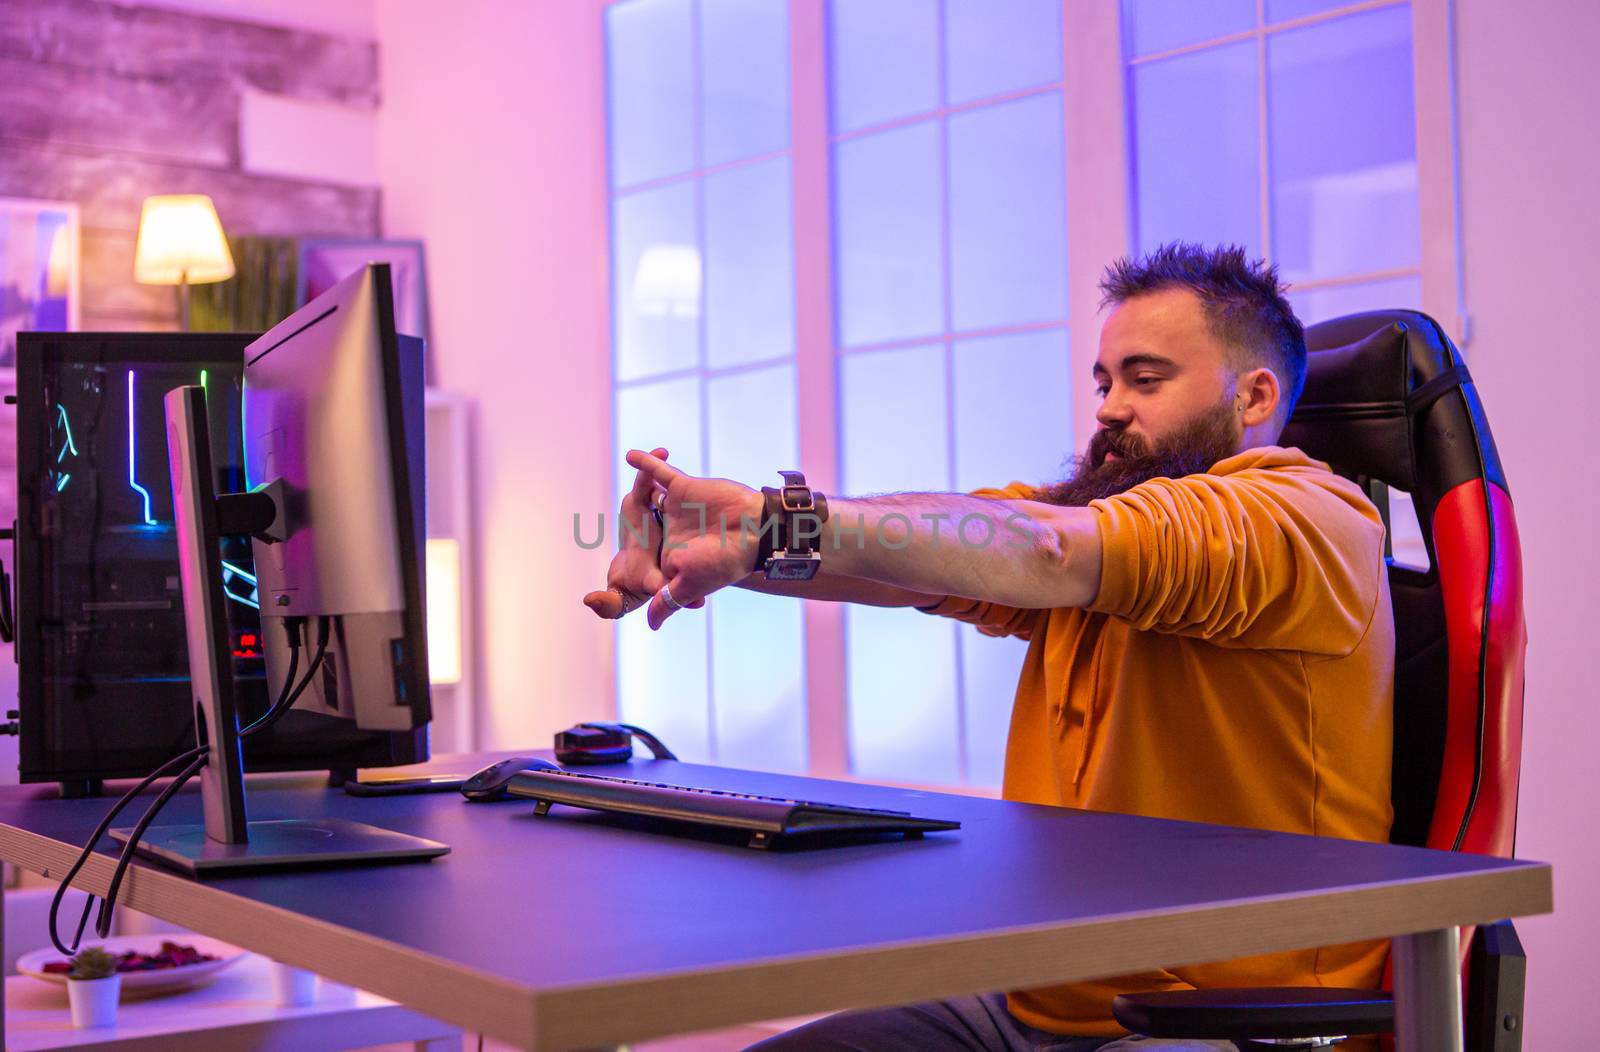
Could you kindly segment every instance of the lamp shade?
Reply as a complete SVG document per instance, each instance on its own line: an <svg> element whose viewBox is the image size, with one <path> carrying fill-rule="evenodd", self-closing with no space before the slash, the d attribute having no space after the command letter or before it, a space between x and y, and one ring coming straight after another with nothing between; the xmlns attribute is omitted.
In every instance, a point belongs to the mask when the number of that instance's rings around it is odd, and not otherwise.
<svg viewBox="0 0 1600 1052"><path fill-rule="evenodd" d="M162 195L147 197L143 203L134 264L134 277L138 283L175 285L185 282L192 284L222 281L234 276L235 268L215 207L208 195Z"/></svg>

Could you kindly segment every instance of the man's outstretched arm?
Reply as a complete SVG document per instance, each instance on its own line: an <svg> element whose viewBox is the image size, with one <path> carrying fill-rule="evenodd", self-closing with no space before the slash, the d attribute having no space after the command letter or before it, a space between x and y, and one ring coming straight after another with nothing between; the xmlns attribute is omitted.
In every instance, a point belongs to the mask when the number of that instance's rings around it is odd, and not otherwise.
<svg viewBox="0 0 1600 1052"><path fill-rule="evenodd" d="M876 581L844 576L823 569L808 581L777 581L767 579L764 574L753 573L737 583L737 587L773 596L884 607L927 607L937 603L944 597L919 592Z"/></svg>
<svg viewBox="0 0 1600 1052"><path fill-rule="evenodd" d="M1082 606L1093 601L1100 585L1101 549L1095 513L1086 509L931 492L856 499L830 498L830 521L822 527L821 550L831 572L935 597L958 595L1023 608ZM661 563L675 605L687 605L748 576L754 556L754 539L743 525L760 522L763 501L758 491L728 480L699 478L684 474L657 457L637 450L628 453L628 462L651 479L670 522ZM648 620L656 627L672 612L659 591L651 601Z"/></svg>

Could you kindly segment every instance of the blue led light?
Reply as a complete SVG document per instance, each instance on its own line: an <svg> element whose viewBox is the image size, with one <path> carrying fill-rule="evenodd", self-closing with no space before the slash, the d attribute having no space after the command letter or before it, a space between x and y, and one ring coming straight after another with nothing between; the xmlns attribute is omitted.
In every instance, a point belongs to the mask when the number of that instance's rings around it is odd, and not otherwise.
<svg viewBox="0 0 1600 1052"><path fill-rule="evenodd" d="M148 525L155 525L156 521L151 515L151 494L136 482L135 373L130 369L127 380L128 430L128 458L130 486L142 496L144 521Z"/></svg>
<svg viewBox="0 0 1600 1052"><path fill-rule="evenodd" d="M225 590L224 593L228 599L255 610L259 610L259 603L254 600Z"/></svg>
<svg viewBox="0 0 1600 1052"><path fill-rule="evenodd" d="M58 454L57 463L61 463L67 453L71 452L74 456L78 455L73 438L67 413L63 405L58 402L57 407L61 425L65 433L66 441Z"/></svg>
<svg viewBox="0 0 1600 1052"><path fill-rule="evenodd" d="M223 571L224 593L228 598L254 609L259 610L259 603L258 580L256 576L234 564L223 559L222 563ZM226 586L235 577L246 582L251 588L251 597L246 597L228 590Z"/></svg>
<svg viewBox="0 0 1600 1052"><path fill-rule="evenodd" d="M69 481L72 476L66 472L59 475L56 486L56 489L58 493L62 491Z"/></svg>

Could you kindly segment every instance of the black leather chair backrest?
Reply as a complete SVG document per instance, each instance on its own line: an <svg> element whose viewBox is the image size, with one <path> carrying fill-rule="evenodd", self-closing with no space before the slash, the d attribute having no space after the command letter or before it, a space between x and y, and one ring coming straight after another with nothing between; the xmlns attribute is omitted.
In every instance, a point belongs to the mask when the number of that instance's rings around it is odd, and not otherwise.
<svg viewBox="0 0 1600 1052"><path fill-rule="evenodd" d="M1510 855L1520 754L1522 642L1520 559L1503 470L1474 385L1456 348L1433 319L1419 312L1396 310L1351 315L1307 328L1309 356L1306 389L1280 441L1328 463L1335 471L1366 485L1375 480L1411 494L1431 563L1426 573L1390 564L1396 631L1394 806L1392 841Z"/></svg>

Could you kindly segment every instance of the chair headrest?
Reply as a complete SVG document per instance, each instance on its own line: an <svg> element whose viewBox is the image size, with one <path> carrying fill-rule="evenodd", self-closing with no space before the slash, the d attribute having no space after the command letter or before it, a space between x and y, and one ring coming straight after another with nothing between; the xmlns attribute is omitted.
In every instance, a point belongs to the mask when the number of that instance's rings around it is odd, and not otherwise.
<svg viewBox="0 0 1600 1052"><path fill-rule="evenodd" d="M1309 353L1305 389L1279 443L1298 447L1347 477L1376 479L1413 495L1421 508L1431 508L1440 495L1462 482L1484 477L1505 487L1503 472L1473 383L1457 350L1433 319L1417 311L1395 310L1357 314L1317 324L1305 330Z"/></svg>

